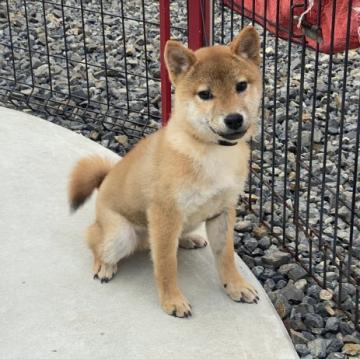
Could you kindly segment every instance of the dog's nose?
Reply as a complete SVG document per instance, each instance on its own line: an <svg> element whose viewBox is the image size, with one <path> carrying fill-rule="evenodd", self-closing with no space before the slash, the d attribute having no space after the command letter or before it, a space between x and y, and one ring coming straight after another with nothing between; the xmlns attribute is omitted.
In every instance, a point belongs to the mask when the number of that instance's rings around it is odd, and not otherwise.
<svg viewBox="0 0 360 359"><path fill-rule="evenodd" d="M243 123L243 117L241 114L237 113L234 113L227 115L224 120L225 124L228 128L232 130L236 130L240 129Z"/></svg>

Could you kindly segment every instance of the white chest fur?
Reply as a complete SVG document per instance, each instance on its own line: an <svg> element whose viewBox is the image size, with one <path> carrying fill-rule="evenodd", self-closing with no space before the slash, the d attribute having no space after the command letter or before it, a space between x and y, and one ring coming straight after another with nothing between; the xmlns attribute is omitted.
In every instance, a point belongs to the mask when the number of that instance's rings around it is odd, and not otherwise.
<svg viewBox="0 0 360 359"><path fill-rule="evenodd" d="M242 159L236 151L225 151L229 148L224 148L219 146L213 149L204 155L198 156L198 158L194 158L194 165L197 172L196 181L191 183L185 183L179 191L177 198L177 202L180 208L188 214L194 213L201 207L208 204L210 212L212 210L211 206L214 205L213 200L221 198L226 201L240 194L242 190L247 170L246 160ZM240 173L243 167L245 173Z"/></svg>

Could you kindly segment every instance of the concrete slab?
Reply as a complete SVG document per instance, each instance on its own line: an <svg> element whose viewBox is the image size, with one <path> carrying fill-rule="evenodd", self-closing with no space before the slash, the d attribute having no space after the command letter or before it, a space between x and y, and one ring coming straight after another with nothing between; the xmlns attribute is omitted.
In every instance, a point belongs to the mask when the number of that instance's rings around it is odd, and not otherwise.
<svg viewBox="0 0 360 359"><path fill-rule="evenodd" d="M0 236L1 240L0 265L0 358L78 358L192 358L289 359L297 357L286 331L260 284L239 258L237 262L243 273L258 289L261 300L258 305L240 304L232 302L221 289L209 247L197 251L179 250L179 279L183 290L193 305L193 317L189 319L177 319L164 314L160 309L152 275L152 267L149 255L145 253L134 256L120 263L118 275L113 281L103 286L90 275L91 257L83 238L83 231L94 217L94 198L75 215L70 216L66 198L66 189L68 173L78 158L90 153L100 153L117 158L115 154L83 137L40 119L16 111L0 108L0 171L1 175L0 198Z"/></svg>

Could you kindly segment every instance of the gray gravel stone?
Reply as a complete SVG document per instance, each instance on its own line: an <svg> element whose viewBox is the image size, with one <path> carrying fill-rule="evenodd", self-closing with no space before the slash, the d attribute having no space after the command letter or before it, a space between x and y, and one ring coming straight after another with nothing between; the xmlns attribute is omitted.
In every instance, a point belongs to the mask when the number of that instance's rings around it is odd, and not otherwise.
<svg viewBox="0 0 360 359"><path fill-rule="evenodd" d="M262 260L265 265L270 265L276 267L278 267L289 262L290 260L290 254L288 253L283 252L279 251L272 251L274 252L269 252L263 256Z"/></svg>
<svg viewBox="0 0 360 359"><path fill-rule="evenodd" d="M349 283L342 283L342 296L344 297L348 296L352 296L354 295L356 290L355 286ZM336 294L338 291L337 289Z"/></svg>
<svg viewBox="0 0 360 359"><path fill-rule="evenodd" d="M264 284L264 287L266 291L272 291L275 287L276 284L275 283L271 278L270 278L266 279L266 280Z"/></svg>
<svg viewBox="0 0 360 359"><path fill-rule="evenodd" d="M234 228L235 228L236 231L243 232L250 232L252 230L253 226L252 222L248 221L240 221L236 223Z"/></svg>
<svg viewBox="0 0 360 359"><path fill-rule="evenodd" d="M295 302L301 302L304 297L304 293L300 290L295 287L294 285L289 282L287 286L286 287L279 290L279 294L280 293L286 297L288 301Z"/></svg>
<svg viewBox="0 0 360 359"><path fill-rule="evenodd" d="M304 337L305 337L310 341L315 340L313 339L317 339L316 338L314 334L309 332L305 330L302 333Z"/></svg>
<svg viewBox="0 0 360 359"><path fill-rule="evenodd" d="M278 293L277 295L276 293L275 299L273 302L274 306L277 311L279 315L282 319L286 318L290 312L291 308L290 304L289 304L288 300L285 296L280 293Z"/></svg>
<svg viewBox="0 0 360 359"><path fill-rule="evenodd" d="M344 354L340 353L331 353L325 358L328 359L344 359L347 357Z"/></svg>
<svg viewBox="0 0 360 359"><path fill-rule="evenodd" d="M279 272L283 274L285 274L291 279L295 281L296 281L305 277L307 273L299 264L295 263L292 263L283 265L279 268Z"/></svg>
<svg viewBox="0 0 360 359"><path fill-rule="evenodd" d="M305 324L303 322L301 318L298 315L289 320L289 324L292 329L303 333L303 331L305 331L307 329ZM307 340L308 342L309 340L309 338L305 337Z"/></svg>
<svg viewBox="0 0 360 359"><path fill-rule="evenodd" d="M343 346L343 341L339 338L335 337L335 338L330 339L330 343L328 345L327 349L327 353L339 352Z"/></svg>
<svg viewBox="0 0 360 359"><path fill-rule="evenodd" d="M260 275L264 272L264 268L261 266L254 266L252 269L252 271L257 278L261 276Z"/></svg>
<svg viewBox="0 0 360 359"><path fill-rule="evenodd" d="M251 256L244 254L242 254L241 257L242 259L248 267L252 268L255 264L254 258L251 257Z"/></svg>
<svg viewBox="0 0 360 359"><path fill-rule="evenodd" d="M308 348L311 354L312 355L316 358L317 358L321 359L326 357L326 352L327 344L326 340L321 338L318 338L314 340L309 342L308 344Z"/></svg>
<svg viewBox="0 0 360 359"><path fill-rule="evenodd" d="M315 307L310 304L307 304L303 302L302 303L297 305L293 307L292 312L292 316L296 314L298 314L302 317L303 317L308 313L315 313L314 308Z"/></svg>
<svg viewBox="0 0 360 359"><path fill-rule="evenodd" d="M318 285L314 284L316 285L312 285L308 287L307 292L308 295L314 297L314 298L318 298L321 288Z"/></svg>
<svg viewBox="0 0 360 359"><path fill-rule="evenodd" d="M348 335L350 334L343 336L343 342L346 343L351 343L360 344L360 339L352 335Z"/></svg>
<svg viewBox="0 0 360 359"><path fill-rule="evenodd" d="M310 341L305 337L299 332L295 330L291 329L290 330L290 336L292 340L295 345L298 344L305 344L305 345Z"/></svg>
<svg viewBox="0 0 360 359"><path fill-rule="evenodd" d="M336 317L329 317L326 322L325 329L326 331L337 332L339 327L339 324L340 320Z"/></svg>
<svg viewBox="0 0 360 359"><path fill-rule="evenodd" d="M271 244L271 241L269 237L265 237L261 238L258 242L258 246L262 249L265 250L269 248Z"/></svg>
<svg viewBox="0 0 360 359"><path fill-rule="evenodd" d="M281 289L285 287L287 284L288 283L284 280L281 279L277 281L276 286L277 289Z"/></svg>
<svg viewBox="0 0 360 359"><path fill-rule="evenodd" d="M340 331L343 335L352 334L354 330L355 329L353 324L351 322L351 324L347 322L340 322L339 327Z"/></svg>
<svg viewBox="0 0 360 359"><path fill-rule="evenodd" d="M49 66L46 64L44 64L40 66L35 69L34 72L35 76L39 77L44 76L48 76L49 74Z"/></svg>
<svg viewBox="0 0 360 359"><path fill-rule="evenodd" d="M248 251L253 252L256 248L258 244L258 242L255 238L251 238L247 240L246 240L244 244L245 247Z"/></svg>
<svg viewBox="0 0 360 359"><path fill-rule="evenodd" d="M300 290L304 291L308 283L307 283L306 279L301 279L297 281L294 284L295 287Z"/></svg>
<svg viewBox="0 0 360 359"><path fill-rule="evenodd" d="M295 344L295 348L298 354L300 354L302 356L309 354L310 352L306 344Z"/></svg>
<svg viewBox="0 0 360 359"><path fill-rule="evenodd" d="M354 308L355 304L351 297L349 296L347 296L345 300L342 301L341 305L344 310L350 311Z"/></svg>
<svg viewBox="0 0 360 359"><path fill-rule="evenodd" d="M306 313L304 317L304 322L307 327L312 329L313 328L323 328L324 324L324 320L323 319L320 315L312 313Z"/></svg>

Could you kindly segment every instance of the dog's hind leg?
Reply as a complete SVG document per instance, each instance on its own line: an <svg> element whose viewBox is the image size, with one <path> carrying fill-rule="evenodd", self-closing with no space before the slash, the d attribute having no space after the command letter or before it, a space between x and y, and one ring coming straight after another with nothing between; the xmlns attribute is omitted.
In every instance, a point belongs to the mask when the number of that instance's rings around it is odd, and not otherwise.
<svg viewBox="0 0 360 359"><path fill-rule="evenodd" d="M89 227L87 233L87 238L89 246L92 249L94 257L93 272L94 278L98 278L102 283L107 282L113 278L117 271L117 264L119 260L133 253L138 245L138 240L134 229L132 225L127 219L115 212L108 210L102 212L101 221L97 220L94 224Z"/></svg>

